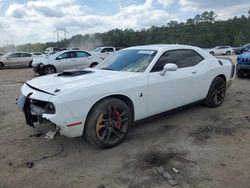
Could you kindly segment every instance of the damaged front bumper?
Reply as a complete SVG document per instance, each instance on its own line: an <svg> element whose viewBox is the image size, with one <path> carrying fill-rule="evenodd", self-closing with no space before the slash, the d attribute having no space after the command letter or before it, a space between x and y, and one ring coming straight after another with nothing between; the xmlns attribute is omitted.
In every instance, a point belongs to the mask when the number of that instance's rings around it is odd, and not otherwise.
<svg viewBox="0 0 250 188"><path fill-rule="evenodd" d="M71 113L66 104L60 97L41 90L35 88L26 83L21 88L22 95L18 98L17 103L17 107L23 111L25 117L26 123L30 126L34 127L35 124L51 124L58 130L60 130L60 134L69 137L75 137L82 136L83 132L84 125L86 118L84 117L76 117ZM75 125L77 126L72 126L72 124Z"/></svg>
<svg viewBox="0 0 250 188"><path fill-rule="evenodd" d="M33 94L31 93L26 96L22 95L18 98L17 103L18 108L22 110L24 113L26 121L27 124L33 127L34 127L34 123L35 123L39 122L40 124L45 123L48 121L47 119L43 118L43 114L55 114L55 107L53 103L49 102L42 101L34 99L28 98Z"/></svg>

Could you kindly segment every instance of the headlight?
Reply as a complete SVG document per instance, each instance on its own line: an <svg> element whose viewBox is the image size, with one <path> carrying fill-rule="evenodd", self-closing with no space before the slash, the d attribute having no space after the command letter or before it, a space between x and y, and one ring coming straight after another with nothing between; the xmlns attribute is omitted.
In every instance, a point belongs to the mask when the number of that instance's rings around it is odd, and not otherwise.
<svg viewBox="0 0 250 188"><path fill-rule="evenodd" d="M45 113L46 114L55 114L56 110L54 104L50 102L47 102L34 99L31 99L30 102L31 111L36 114L39 115L41 115Z"/></svg>

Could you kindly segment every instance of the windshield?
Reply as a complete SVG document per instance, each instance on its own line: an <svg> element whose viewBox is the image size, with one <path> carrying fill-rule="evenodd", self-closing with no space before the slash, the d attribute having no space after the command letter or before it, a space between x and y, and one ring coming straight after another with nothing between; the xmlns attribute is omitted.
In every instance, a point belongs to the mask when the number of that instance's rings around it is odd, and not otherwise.
<svg viewBox="0 0 250 188"><path fill-rule="evenodd" d="M117 52L113 55L103 61L103 62L96 66L96 68L100 69L109 70L119 71L134 72L144 72L148 66L155 56L157 52L156 50L123 50Z"/></svg>
<svg viewBox="0 0 250 188"><path fill-rule="evenodd" d="M92 51L97 52L101 52L102 48L99 47L94 50Z"/></svg>

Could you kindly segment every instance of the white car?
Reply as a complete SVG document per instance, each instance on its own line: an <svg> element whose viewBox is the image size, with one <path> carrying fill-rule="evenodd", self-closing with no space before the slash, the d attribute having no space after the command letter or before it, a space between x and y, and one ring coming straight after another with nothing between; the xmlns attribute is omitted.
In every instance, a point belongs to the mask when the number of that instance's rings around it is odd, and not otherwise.
<svg viewBox="0 0 250 188"><path fill-rule="evenodd" d="M12 53L8 53L0 57L0 69L3 69L5 67L31 67L31 66L33 59L36 55L31 53L25 52L10 52Z"/></svg>
<svg viewBox="0 0 250 188"><path fill-rule="evenodd" d="M234 51L234 49L232 47L228 46L218 46L213 48L208 50L211 55L231 55Z"/></svg>
<svg viewBox="0 0 250 188"><path fill-rule="evenodd" d="M42 75L51 74L64 71L64 70L71 69L78 69L90 67L94 67L95 66L103 60L97 56L90 53L90 52L78 50L64 50L66 51L62 51L52 54L48 55L44 55L41 57L33 59L32 66L34 69L34 71Z"/></svg>
<svg viewBox="0 0 250 188"><path fill-rule="evenodd" d="M50 121L55 125L62 135L69 137L73 137L84 136L91 143L104 148L112 147L122 142L128 133L129 129L133 122L147 118L194 102L201 101L206 105L212 107L216 107L221 105L224 99L226 90L232 83L235 76L235 66L230 60L222 59L217 59L205 51L197 47L181 45L151 45L147 46L138 46L125 49L118 52L95 67L94 69L90 68L78 70L70 70L60 73L37 78L26 82L21 88L21 95L18 100L18 105L24 112L27 124L34 126L34 123Z"/></svg>
<svg viewBox="0 0 250 188"><path fill-rule="evenodd" d="M93 50L94 55L95 54L100 57L100 58L105 59L111 55L115 52L120 50L120 48L110 47L99 47Z"/></svg>

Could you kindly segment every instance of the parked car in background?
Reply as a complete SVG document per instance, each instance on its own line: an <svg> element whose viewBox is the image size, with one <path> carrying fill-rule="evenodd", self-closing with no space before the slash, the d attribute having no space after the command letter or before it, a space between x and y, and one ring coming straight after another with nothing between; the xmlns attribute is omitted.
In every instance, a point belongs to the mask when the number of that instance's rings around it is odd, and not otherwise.
<svg viewBox="0 0 250 188"><path fill-rule="evenodd" d="M57 128L61 134L70 137L84 136L89 142L99 147L106 148L116 146L124 140L133 122L198 101L202 101L206 105L210 107L219 107L223 102L225 97L226 89L231 85L235 75L235 65L231 60L225 59L217 59L205 51L196 47L181 45L150 45L146 46L137 46L121 50L105 60L93 69L91 68L75 70L67 70L61 73L40 77L26 82L21 89L22 94L17 101L18 107L22 109L25 115L27 124L34 127L34 123L52 122Z"/></svg>
<svg viewBox="0 0 250 188"><path fill-rule="evenodd" d="M228 46L218 46L216 47L215 47L211 49L208 50L211 55L231 55L234 51L232 47Z"/></svg>
<svg viewBox="0 0 250 188"><path fill-rule="evenodd" d="M115 52L121 50L119 49L123 49L120 47L100 47L96 48L94 51L93 49L93 53L94 53L98 56L103 59L105 59L109 56L113 54Z"/></svg>
<svg viewBox="0 0 250 188"><path fill-rule="evenodd" d="M41 75L51 74L64 71L64 70L71 69L77 69L82 68L93 67L100 63L102 59L94 54L91 53L86 51L76 50L64 50L66 51L61 51L51 55L45 56L39 57L41 58L36 58L33 60L32 67L34 68L34 72L38 73Z"/></svg>
<svg viewBox="0 0 250 188"><path fill-rule="evenodd" d="M0 56L3 56L4 54L0 52Z"/></svg>
<svg viewBox="0 0 250 188"><path fill-rule="evenodd" d="M8 53L0 57L0 69L3 69L5 67L31 67L31 66L33 59L35 56L34 54L25 52L11 52L13 53Z"/></svg>
<svg viewBox="0 0 250 188"><path fill-rule="evenodd" d="M244 45L243 46L236 49L235 52L237 55L244 53L244 52L249 50L250 48L250 43L248 43Z"/></svg>
<svg viewBox="0 0 250 188"><path fill-rule="evenodd" d="M237 73L238 77L241 77L250 76L250 48L249 50L238 56L237 61Z"/></svg>
<svg viewBox="0 0 250 188"><path fill-rule="evenodd" d="M55 47L48 47L48 49L47 47L43 53L46 54L48 54L53 52L57 52L61 50L60 49Z"/></svg>

